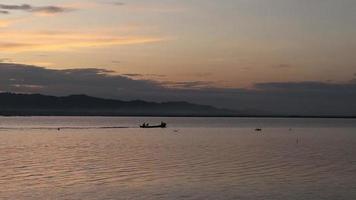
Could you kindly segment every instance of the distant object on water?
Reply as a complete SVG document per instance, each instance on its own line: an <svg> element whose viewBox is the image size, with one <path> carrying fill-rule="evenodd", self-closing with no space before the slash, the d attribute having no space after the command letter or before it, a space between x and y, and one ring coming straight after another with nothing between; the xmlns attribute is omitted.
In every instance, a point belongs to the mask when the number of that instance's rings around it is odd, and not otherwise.
<svg viewBox="0 0 356 200"><path fill-rule="evenodd" d="M158 125L154 125L150 126L149 123L145 124L147 123L143 123L140 127L141 128L166 128L167 126L168 125L164 122L160 122L162 123Z"/></svg>
<svg viewBox="0 0 356 200"><path fill-rule="evenodd" d="M257 128L254 130L259 132L263 130L260 128Z"/></svg>

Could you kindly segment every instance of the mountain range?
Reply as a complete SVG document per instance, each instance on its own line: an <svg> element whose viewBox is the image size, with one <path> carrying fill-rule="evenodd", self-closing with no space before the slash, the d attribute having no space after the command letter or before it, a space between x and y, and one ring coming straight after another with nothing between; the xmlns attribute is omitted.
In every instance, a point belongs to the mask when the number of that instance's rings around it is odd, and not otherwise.
<svg viewBox="0 0 356 200"><path fill-rule="evenodd" d="M143 101L142 100L126 101L98 98L85 95L73 95L61 97L43 95L39 94L26 94L4 93L0 93L0 115L7 116L237 116L243 114L233 110L215 108L211 106L194 104L186 102L164 102L160 103Z"/></svg>

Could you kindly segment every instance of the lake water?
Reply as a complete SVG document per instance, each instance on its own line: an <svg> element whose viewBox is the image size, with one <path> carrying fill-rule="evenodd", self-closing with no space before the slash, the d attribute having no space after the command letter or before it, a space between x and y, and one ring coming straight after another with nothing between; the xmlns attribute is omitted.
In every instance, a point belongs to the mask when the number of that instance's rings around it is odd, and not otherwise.
<svg viewBox="0 0 356 200"><path fill-rule="evenodd" d="M16 117L10 118L0 117L0 199L169 199L223 199L280 200L356 199L356 119L286 119L222 118L138 118L120 117L116 118L100 117ZM140 129L136 127L141 123L146 122L153 124L166 121L169 127L165 129ZM262 128L262 132L256 132L254 128Z"/></svg>

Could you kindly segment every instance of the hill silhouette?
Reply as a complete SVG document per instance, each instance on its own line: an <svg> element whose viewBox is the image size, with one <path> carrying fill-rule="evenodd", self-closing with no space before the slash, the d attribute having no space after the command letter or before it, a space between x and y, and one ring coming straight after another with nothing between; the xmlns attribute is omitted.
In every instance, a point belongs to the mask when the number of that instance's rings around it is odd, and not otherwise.
<svg viewBox="0 0 356 200"><path fill-rule="evenodd" d="M165 102L161 103L142 101L143 100L126 101L98 98L85 95L73 95L62 97L50 96L38 94L26 94L4 93L0 93L0 115L7 116L236 116L240 114L236 111L224 109L220 109L210 106L194 104L186 102Z"/></svg>

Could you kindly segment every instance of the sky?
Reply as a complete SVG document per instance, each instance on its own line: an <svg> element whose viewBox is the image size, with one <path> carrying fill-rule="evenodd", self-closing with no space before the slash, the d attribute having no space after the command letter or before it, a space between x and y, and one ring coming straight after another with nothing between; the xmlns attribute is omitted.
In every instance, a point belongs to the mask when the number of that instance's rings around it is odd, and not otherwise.
<svg viewBox="0 0 356 200"><path fill-rule="evenodd" d="M241 106L269 110L273 109L261 106L254 98L265 97L266 90L293 90L297 88L300 99L308 96L309 101L318 102L315 97L306 95L310 88L323 88L323 94L328 90L332 96L334 88L343 87L342 97L356 96L354 90L356 74L356 60L354 54L356 50L356 1L352 0L171 0L60 0L55 1L43 0L1 0L0 5L0 83L0 91L21 92L39 92L57 95L64 95L72 93L87 93L101 97L124 98L143 98L151 100L189 100L214 105L224 102L225 107L237 109ZM93 75L95 79L105 80L100 87L84 85L81 89L64 83L72 71ZM49 90L48 82L39 80L56 71L61 91ZM276 95L281 102L290 105L291 101ZM337 108L341 99L327 105ZM122 78L126 83L111 81L116 78ZM351 102L345 106L354 108L355 104ZM305 105L297 101L295 108ZM245 98L246 105L238 101ZM16 79L5 74L17 75ZM210 94L202 99L201 94ZM157 93L147 91L156 89ZM123 92L130 89L130 94ZM257 96L249 95L259 92Z"/></svg>

